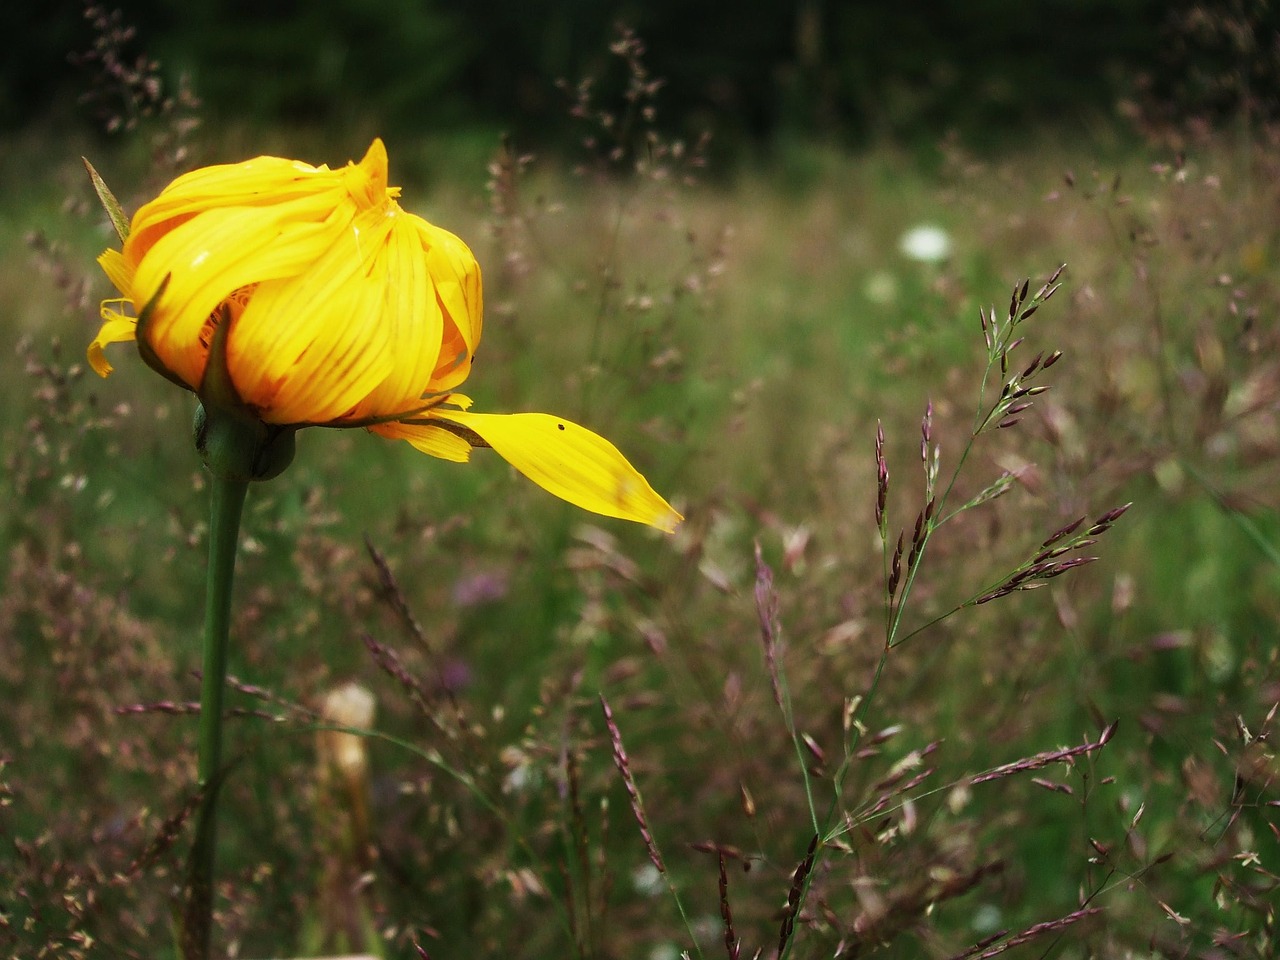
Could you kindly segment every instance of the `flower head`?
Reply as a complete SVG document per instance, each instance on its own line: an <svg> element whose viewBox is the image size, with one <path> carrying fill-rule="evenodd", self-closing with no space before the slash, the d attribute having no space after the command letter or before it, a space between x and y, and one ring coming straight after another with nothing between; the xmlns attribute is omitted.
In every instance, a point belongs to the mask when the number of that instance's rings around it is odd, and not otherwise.
<svg viewBox="0 0 1280 960"><path fill-rule="evenodd" d="M481 273L473 254L458 237L400 208L398 187L388 186L388 154L377 139L361 161L336 170L272 156L198 169L178 178L134 215L119 250L106 250L98 261L122 296L102 302L102 328L87 350L90 364L104 378L112 371L103 347L133 339L147 364L200 397L205 409L225 408L278 432L314 425L366 428L441 458L465 462L474 446L491 446L518 470L555 495L588 510L673 530L680 517L609 442L574 423L544 414L497 415L468 412L470 400L454 391L470 374L482 327Z"/></svg>

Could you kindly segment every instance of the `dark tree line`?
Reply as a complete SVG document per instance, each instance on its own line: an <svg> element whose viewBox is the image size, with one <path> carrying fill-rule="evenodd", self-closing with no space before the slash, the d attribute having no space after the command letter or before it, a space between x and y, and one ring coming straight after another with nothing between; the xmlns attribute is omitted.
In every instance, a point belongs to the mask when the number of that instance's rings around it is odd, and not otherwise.
<svg viewBox="0 0 1280 960"><path fill-rule="evenodd" d="M645 40L649 74L662 79L661 122L678 131L713 127L721 137L759 139L790 132L850 140L957 128L975 135L1000 133L1047 117L1111 110L1119 97L1145 98L1160 109L1221 115L1246 107L1253 113L1273 112L1280 101L1280 19L1267 0L939 0L753 0L749 4L712 0L472 0L460 3L424 0L116 0L120 24L135 30L116 39L124 62L153 57L167 82L184 73L214 117L331 122L356 115L404 132L480 122L504 126L526 139L554 141L567 133L566 97L554 81L596 77L602 98L617 97L627 80L608 47L623 22ZM7 38L0 126L13 129L84 93L94 82L94 44L103 40L76 0L0 3L0 25Z"/></svg>

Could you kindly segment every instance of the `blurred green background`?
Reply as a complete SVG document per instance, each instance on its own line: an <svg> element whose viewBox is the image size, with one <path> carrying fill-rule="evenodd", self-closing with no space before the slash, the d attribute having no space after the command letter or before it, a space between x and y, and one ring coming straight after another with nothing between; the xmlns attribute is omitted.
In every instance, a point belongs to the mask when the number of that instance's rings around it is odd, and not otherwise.
<svg viewBox="0 0 1280 960"><path fill-rule="evenodd" d="M1160 3L1140 0L726 3L151 2L85 10L76 4L0 3L7 55L0 62L0 447L4 451L0 624L0 943L13 957L151 958L171 951L170 914L186 854L204 554L208 491L188 438L192 402L118 346L107 382L83 364L108 284L92 259L114 241L78 159L89 155L131 211L185 168L269 153L338 166L384 135L404 206L464 236L485 268L484 359L464 388L482 411L544 410L572 416L613 439L688 519L674 538L588 516L552 499L481 451L463 467L357 431L306 430L293 468L251 493L237 585L232 739L218 924L227 954L273 958L364 951L385 958L531 958L672 960L726 955L716 848L728 851L725 884L745 956L775 953L781 916L817 821L824 840L788 957L971 957L982 939L1047 923L1019 956L1115 960L1276 956L1279 839L1274 705L1280 700L1280 139L1276 9L1262 0ZM855 749L847 702L869 691L885 643L886 550L875 528L877 422L886 432L888 550L922 511L921 416L931 401L945 480L967 450L985 360L979 309L1003 318L1010 289L1035 289L1065 260L1064 288L1027 323L1011 372L1040 352L1064 351L1018 425L979 436L956 482L950 508L1003 481L1008 494L947 521L930 541L902 627L913 631L1003 581L1055 528L1133 500L1089 567L932 624L889 656ZM378 705L364 778L335 780L314 725L332 691L354 680ZM774 575L789 714L776 705L757 612L755 544ZM653 872L596 698L609 697L669 873ZM1095 738L1119 720L1105 748L973 787L972 775ZM391 590L364 549L366 536L400 582ZM400 675L370 654L369 639L400 657Z"/></svg>

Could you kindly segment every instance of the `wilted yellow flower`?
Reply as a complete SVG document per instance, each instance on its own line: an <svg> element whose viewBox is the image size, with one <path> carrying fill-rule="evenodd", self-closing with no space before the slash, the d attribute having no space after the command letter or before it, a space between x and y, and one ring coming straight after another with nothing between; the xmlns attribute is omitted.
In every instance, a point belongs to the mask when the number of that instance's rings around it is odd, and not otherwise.
<svg viewBox="0 0 1280 960"><path fill-rule="evenodd" d="M547 491L588 510L672 530L681 518L607 440L562 418L537 413L504 415L469 413L470 399L453 391L468 377L482 329L481 271L469 248L454 235L400 208L398 187L389 187L387 153L376 139L362 161L336 170L272 156L204 168L179 177L135 214L121 250L107 250L98 261L122 296L102 303L103 325L88 351L89 362L102 377L112 372L103 347L136 338L141 356L164 376L198 394L206 407L228 406L273 428L364 427L445 460L466 461L473 446L488 446Z"/></svg>

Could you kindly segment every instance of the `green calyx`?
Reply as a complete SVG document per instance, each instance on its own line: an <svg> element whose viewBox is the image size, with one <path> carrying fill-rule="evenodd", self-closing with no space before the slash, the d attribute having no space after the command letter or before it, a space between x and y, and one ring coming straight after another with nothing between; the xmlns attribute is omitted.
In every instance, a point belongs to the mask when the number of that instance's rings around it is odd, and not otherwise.
<svg viewBox="0 0 1280 960"><path fill-rule="evenodd" d="M194 432L196 446L206 466L215 477L242 482L269 480L279 475L289 466L295 456L297 427L266 424L239 397L227 368L226 341L230 323L225 306L214 330L204 377L197 394L202 402L195 415Z"/></svg>
<svg viewBox="0 0 1280 960"><path fill-rule="evenodd" d="M194 424L195 443L205 465L214 476L238 482L263 481L276 477L290 465L296 452L296 428L270 425L229 408L202 404L197 408Z"/></svg>

